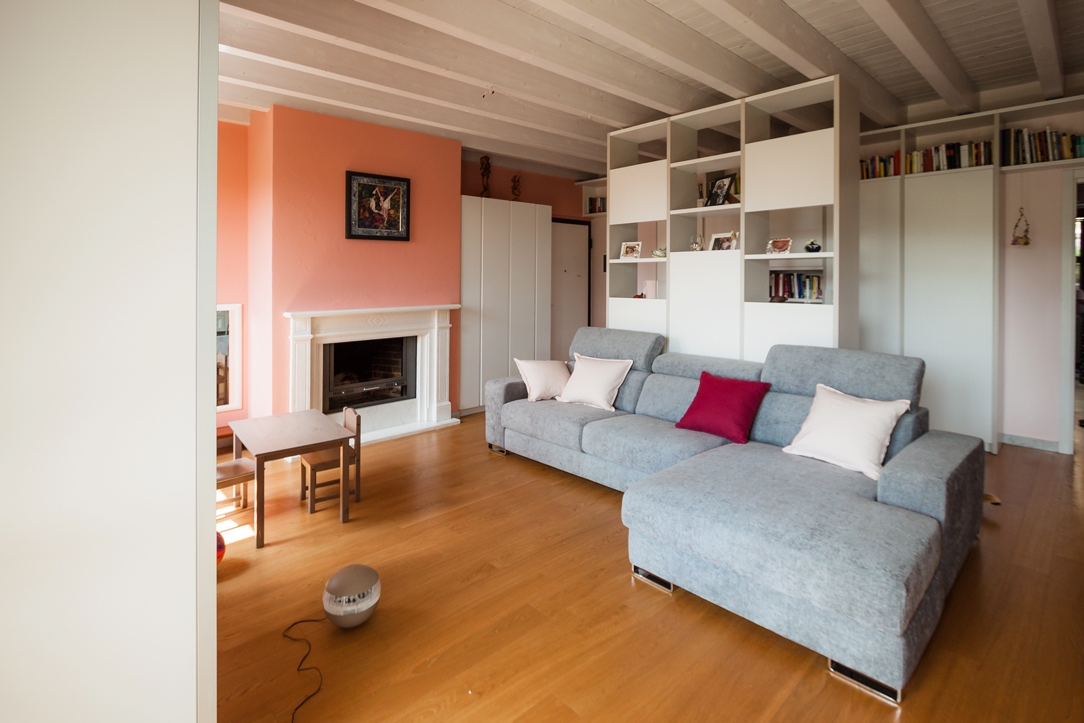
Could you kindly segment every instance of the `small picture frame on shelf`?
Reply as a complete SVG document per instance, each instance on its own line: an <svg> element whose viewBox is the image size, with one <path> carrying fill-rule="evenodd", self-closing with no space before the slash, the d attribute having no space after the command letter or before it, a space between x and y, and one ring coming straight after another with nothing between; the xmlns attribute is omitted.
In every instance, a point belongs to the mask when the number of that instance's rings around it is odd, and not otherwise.
<svg viewBox="0 0 1084 723"><path fill-rule="evenodd" d="M791 252L792 240L791 238L773 238L768 241L766 251L767 254L788 254Z"/></svg>
<svg viewBox="0 0 1084 723"><path fill-rule="evenodd" d="M641 250L641 242L623 242L621 248L620 259L639 259Z"/></svg>
<svg viewBox="0 0 1084 723"><path fill-rule="evenodd" d="M739 248L738 241L738 232L734 231L723 233L716 233L711 235L711 241L710 250L715 251L723 251L736 250Z"/></svg>
<svg viewBox="0 0 1084 723"><path fill-rule="evenodd" d="M734 183L737 177L736 173L733 172L713 177L710 173L706 178L707 184L707 195L706 206L715 206L722 205L729 202Z"/></svg>

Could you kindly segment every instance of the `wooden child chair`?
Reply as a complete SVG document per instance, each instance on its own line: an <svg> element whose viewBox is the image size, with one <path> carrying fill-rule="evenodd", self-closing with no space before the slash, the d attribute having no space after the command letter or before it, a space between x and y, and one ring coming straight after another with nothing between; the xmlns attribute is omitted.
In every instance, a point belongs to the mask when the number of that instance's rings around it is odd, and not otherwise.
<svg viewBox="0 0 1084 723"><path fill-rule="evenodd" d="M343 410L343 426L354 435L347 446L346 455L347 470L344 470L343 479L324 482L317 482L317 472L339 467L340 462L338 449L330 449L301 455L301 500L308 500L308 510L310 514L314 512L316 503L339 498L337 494L317 498L318 488L336 485L341 485L340 494L349 493L349 465L354 464L354 484L353 497L354 501L360 501L360 453L361 431L360 416L355 409L346 406Z"/></svg>

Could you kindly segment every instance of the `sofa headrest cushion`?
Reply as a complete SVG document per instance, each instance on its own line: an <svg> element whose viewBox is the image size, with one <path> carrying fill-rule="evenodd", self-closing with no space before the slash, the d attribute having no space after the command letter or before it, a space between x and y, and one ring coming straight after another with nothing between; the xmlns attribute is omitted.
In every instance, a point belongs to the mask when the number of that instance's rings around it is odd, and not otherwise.
<svg viewBox="0 0 1084 723"><path fill-rule="evenodd" d="M769 351L759 380L772 384L772 393L785 393L813 397L818 383L826 385L849 395L880 401L909 400L911 412L918 409L925 366L924 361L918 358L843 349L785 345L775 345Z"/></svg>
<svg viewBox="0 0 1084 723"><path fill-rule="evenodd" d="M649 372L655 359L661 352L665 343L665 337L659 334L595 327L582 327L576 333L569 351L569 360L575 359L575 354L604 359L632 359L632 370Z"/></svg>
<svg viewBox="0 0 1084 723"><path fill-rule="evenodd" d="M652 366L652 372L700 380L702 371L714 376L749 381L760 381L763 364L715 357L676 353L665 353L657 357Z"/></svg>

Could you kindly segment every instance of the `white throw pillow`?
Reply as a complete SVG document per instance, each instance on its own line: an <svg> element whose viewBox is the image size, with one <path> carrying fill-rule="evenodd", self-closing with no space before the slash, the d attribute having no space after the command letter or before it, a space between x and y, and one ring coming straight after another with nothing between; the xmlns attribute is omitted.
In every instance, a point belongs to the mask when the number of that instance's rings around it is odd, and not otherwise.
<svg viewBox="0 0 1084 723"><path fill-rule="evenodd" d="M783 448L783 452L818 459L851 470L860 472L871 479L878 480L893 429L901 416L909 410L909 400L877 401L851 396L822 384L817 384L814 400L809 413L800 430L790 445Z"/></svg>
<svg viewBox="0 0 1084 723"><path fill-rule="evenodd" d="M580 403L610 411L614 410L613 403L622 384L632 366L632 360L624 360L602 359L584 356L575 353L576 364L570 378L561 395L555 398L560 402Z"/></svg>
<svg viewBox="0 0 1084 723"><path fill-rule="evenodd" d="M521 360L513 358L528 391L528 401L534 401L551 399L562 393L570 377L570 373L565 362L557 361L533 360Z"/></svg>

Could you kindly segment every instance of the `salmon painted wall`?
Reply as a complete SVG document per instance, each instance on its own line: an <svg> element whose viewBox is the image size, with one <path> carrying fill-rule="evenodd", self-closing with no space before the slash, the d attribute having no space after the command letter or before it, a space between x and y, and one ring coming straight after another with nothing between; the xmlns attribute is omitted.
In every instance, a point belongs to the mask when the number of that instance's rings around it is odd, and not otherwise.
<svg viewBox="0 0 1084 723"><path fill-rule="evenodd" d="M460 200L461 146L458 141L277 106L271 109L272 138L270 239L271 405L274 414L289 410L289 323L282 313L290 311L457 304L460 297ZM410 241L346 240L344 231L345 175L346 170L411 178ZM450 357L451 404L458 410L458 354ZM458 338L458 327L450 331Z"/></svg>
<svg viewBox="0 0 1084 723"><path fill-rule="evenodd" d="M218 192L217 235L217 304L242 304L242 359L246 366L249 355L247 325L248 289L248 126L221 122L218 125ZM244 400L248 386L242 383L242 409L217 414L216 425L221 427L231 421L249 416ZM249 375L242 369L242 379Z"/></svg>
<svg viewBox="0 0 1084 723"><path fill-rule="evenodd" d="M249 341L246 368L247 406L250 417L272 415L273 388L272 383L272 236L273 221L272 216L272 161L274 118L272 112L253 111L250 116L248 139L248 232L249 236L248 257L248 292L249 302L246 316Z"/></svg>
<svg viewBox="0 0 1084 723"><path fill-rule="evenodd" d="M521 175L521 201L528 203L547 205L551 206L553 217L573 219L581 219L583 202L582 189L571 179L516 170L492 165L489 186L491 198L512 200L511 185L512 175ZM462 174L461 181L462 195L479 196L482 190L482 186L479 163L470 161L462 161Z"/></svg>

